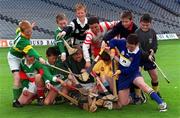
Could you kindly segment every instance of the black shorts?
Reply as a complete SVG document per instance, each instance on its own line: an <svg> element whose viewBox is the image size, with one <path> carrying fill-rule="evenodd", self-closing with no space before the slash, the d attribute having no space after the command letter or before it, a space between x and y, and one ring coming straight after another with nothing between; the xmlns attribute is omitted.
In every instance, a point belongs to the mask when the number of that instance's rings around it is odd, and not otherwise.
<svg viewBox="0 0 180 118"><path fill-rule="evenodd" d="M145 71L156 69L156 65L151 61L148 59L141 59L140 64L141 67L144 68Z"/></svg>

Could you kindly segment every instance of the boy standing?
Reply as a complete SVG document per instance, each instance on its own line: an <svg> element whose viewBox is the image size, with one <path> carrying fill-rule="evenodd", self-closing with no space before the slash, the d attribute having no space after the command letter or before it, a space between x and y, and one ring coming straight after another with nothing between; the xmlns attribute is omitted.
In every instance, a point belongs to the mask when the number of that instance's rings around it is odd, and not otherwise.
<svg viewBox="0 0 180 118"><path fill-rule="evenodd" d="M148 72L151 78L151 82L153 90L159 94L158 79L158 75L156 67L156 65L152 62L155 61L155 55L154 55L157 51L158 46L157 41L156 32L151 27L152 18L151 18L149 14L145 14L141 17L140 22L140 27L136 32L137 35L139 39L140 43L140 47L142 51L141 67L144 67L144 70Z"/></svg>
<svg viewBox="0 0 180 118"><path fill-rule="evenodd" d="M81 44L85 39L86 34L85 33L86 30L89 29L88 22L88 20L86 16L87 12L86 6L84 4L80 3L79 3L75 5L75 13L77 18L71 21L70 25L63 29L63 31L58 35L61 37L68 35L72 33L72 37L75 39L71 42L74 42L72 43L73 45L77 44Z"/></svg>
<svg viewBox="0 0 180 118"><path fill-rule="evenodd" d="M68 20L64 13L61 13L57 15L56 18L56 22L58 26L55 32L55 38L54 36L55 42L58 48L58 52L59 52L61 56L61 60L64 61L66 60L67 52L67 51L64 45L64 41L60 38L62 37L59 37L59 33L61 33L63 29L67 26L68 22ZM70 33L69 35L67 35L63 38L66 40L70 38Z"/></svg>

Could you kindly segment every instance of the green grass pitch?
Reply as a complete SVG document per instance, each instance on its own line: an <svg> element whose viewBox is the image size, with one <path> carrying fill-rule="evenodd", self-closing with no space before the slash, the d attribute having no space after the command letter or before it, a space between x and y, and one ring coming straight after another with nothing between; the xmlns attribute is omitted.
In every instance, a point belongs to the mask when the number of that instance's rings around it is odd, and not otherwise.
<svg viewBox="0 0 180 118"><path fill-rule="evenodd" d="M96 113L90 113L82 110L74 106L68 104L64 104L48 106L43 106L41 107L34 104L26 106L22 108L12 108L12 78L7 62L7 55L8 49L4 48L0 49L0 117L3 118L95 118L93 117L102 118L158 118L180 118L180 40L171 40L167 41L159 41L159 48L156 57L157 62L162 69L165 73L171 82L170 84L166 83L166 82L163 78L159 72L160 88L161 94L166 102L168 103L168 111L163 113L158 112L156 103L154 102L148 97L148 102L142 105L130 105L120 110L112 110L100 109L100 107ZM48 47L35 47L41 55L45 56L45 49ZM147 73L143 72L144 77L146 82L150 84L150 79Z"/></svg>

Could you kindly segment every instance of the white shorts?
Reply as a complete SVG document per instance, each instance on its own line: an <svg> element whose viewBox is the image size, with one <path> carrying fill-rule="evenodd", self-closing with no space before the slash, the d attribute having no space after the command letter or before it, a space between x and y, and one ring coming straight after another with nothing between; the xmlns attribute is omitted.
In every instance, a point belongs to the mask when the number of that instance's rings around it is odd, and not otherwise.
<svg viewBox="0 0 180 118"><path fill-rule="evenodd" d="M37 92L37 85L36 87L35 82L29 82L28 86L30 86L28 88L26 87L23 88L23 91L27 90L28 91L34 94L38 93Z"/></svg>
<svg viewBox="0 0 180 118"><path fill-rule="evenodd" d="M20 70L20 64L22 59L19 58L13 55L9 52L8 53L7 57L9 66L11 71L16 70Z"/></svg>

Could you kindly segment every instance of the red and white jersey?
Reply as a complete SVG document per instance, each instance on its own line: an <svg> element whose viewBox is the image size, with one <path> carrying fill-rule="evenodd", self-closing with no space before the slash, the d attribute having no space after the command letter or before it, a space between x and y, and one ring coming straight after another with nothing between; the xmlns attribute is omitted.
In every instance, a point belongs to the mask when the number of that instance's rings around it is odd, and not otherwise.
<svg viewBox="0 0 180 118"><path fill-rule="evenodd" d="M90 47L91 45L91 52L95 58L97 56L99 52L101 47L101 43L103 38L106 33L116 25L119 21L113 21L111 22L101 22L99 23L100 31L96 34L95 34L90 30L92 29L87 30L86 32L86 36L85 40L83 44L83 50L84 58L86 61L90 61L90 55L88 51L88 50Z"/></svg>
<svg viewBox="0 0 180 118"><path fill-rule="evenodd" d="M107 30L108 31L114 27L117 23L119 21L114 21L110 22L101 22L99 23L100 31L99 33L95 34L90 30L92 29L87 30L86 33L86 37L84 43L87 44L91 44L95 42L97 42L97 40L102 40L103 37L106 32L107 34Z"/></svg>

